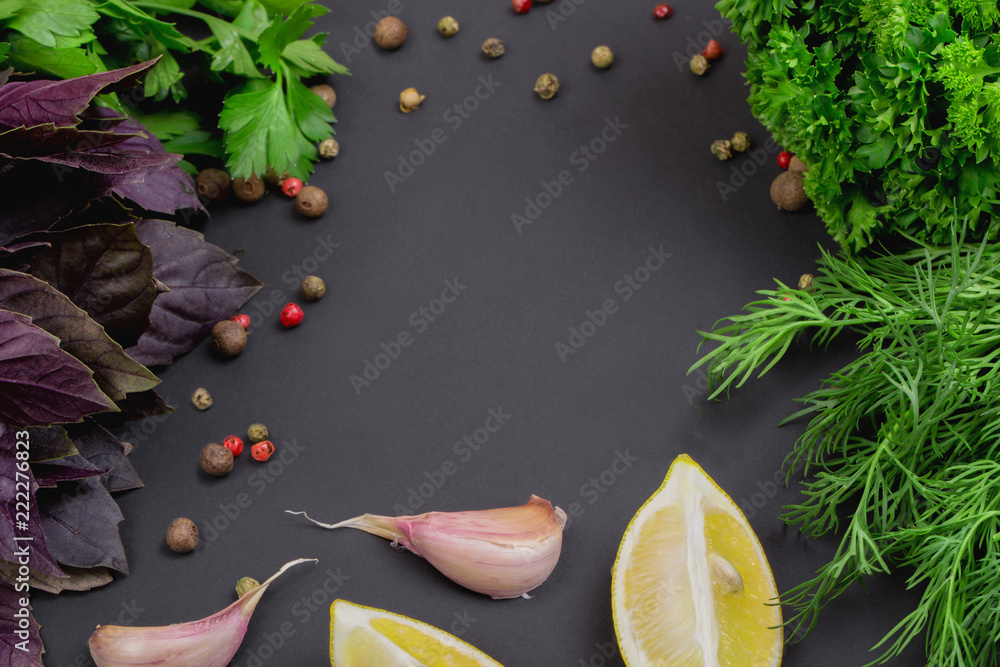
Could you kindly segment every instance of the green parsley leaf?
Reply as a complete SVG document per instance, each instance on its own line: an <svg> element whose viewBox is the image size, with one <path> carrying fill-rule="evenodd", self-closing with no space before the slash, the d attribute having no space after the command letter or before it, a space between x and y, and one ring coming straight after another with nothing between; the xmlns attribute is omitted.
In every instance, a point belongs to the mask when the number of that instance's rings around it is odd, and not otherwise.
<svg viewBox="0 0 1000 667"><path fill-rule="evenodd" d="M244 30L256 39L258 38L262 31L270 25L270 17L265 7L255 0L247 0L244 5L240 13L233 19L232 24Z"/></svg>
<svg viewBox="0 0 1000 667"><path fill-rule="evenodd" d="M335 61L322 49L327 33L319 33L307 39L293 41L286 46L282 52L282 57L296 75L306 77L319 74L330 74L334 73L349 75L349 70Z"/></svg>
<svg viewBox="0 0 1000 667"><path fill-rule="evenodd" d="M288 107L281 83L274 81L263 81L225 99L219 123L224 132L224 145L230 156L227 164L233 177L248 177L253 174L263 175L270 164L279 174L287 171L291 175L302 178L311 172L309 160L303 157L303 151L316 150L300 132Z"/></svg>
<svg viewBox="0 0 1000 667"><path fill-rule="evenodd" d="M147 129L159 140L166 141L200 129L201 119L196 113L186 110L180 110L172 111L164 110L146 114L131 108L128 113Z"/></svg>
<svg viewBox="0 0 1000 667"><path fill-rule="evenodd" d="M91 26L98 20L99 15L89 0L33 0L22 7L8 24L8 27L19 32L44 46L55 48L75 47L95 38Z"/></svg>
<svg viewBox="0 0 1000 667"><path fill-rule="evenodd" d="M206 15L202 18L218 41L219 47L212 59L211 69L218 72L225 71L250 78L256 78L262 76L238 31L229 22Z"/></svg>
<svg viewBox="0 0 1000 667"><path fill-rule="evenodd" d="M98 7L98 11L107 16L116 18L131 27L134 32L142 36L152 36L167 48L186 53L192 50L194 46L194 41L177 30L175 24L163 21L150 14L126 0L105 0Z"/></svg>
<svg viewBox="0 0 1000 667"><path fill-rule="evenodd" d="M9 18L13 16L24 7L28 4L28 0L0 0L0 20Z"/></svg>
<svg viewBox="0 0 1000 667"><path fill-rule="evenodd" d="M19 35L10 35L11 51L7 62L18 70L43 72L59 78L70 78L94 73L99 69L83 49L78 47L64 48L56 48L40 44L32 39Z"/></svg>
<svg viewBox="0 0 1000 667"><path fill-rule="evenodd" d="M163 101L169 94L175 103L179 102L187 97L187 92L181 82L183 75L178 62L173 55L164 45L154 38L149 37L149 58L160 57L159 61L146 75L144 82L144 95L158 101Z"/></svg>
<svg viewBox="0 0 1000 667"><path fill-rule="evenodd" d="M202 130L194 130L181 136L163 142L165 151L187 155L194 154L203 155L223 159L225 155L221 140L213 137L207 132Z"/></svg>
<svg viewBox="0 0 1000 667"><path fill-rule="evenodd" d="M274 72L278 72L282 66L282 53L287 46L302 36L314 24L312 19L328 12L326 8L318 5L306 4L296 8L288 18L284 20L279 15L261 34L258 41L260 53L260 62Z"/></svg>

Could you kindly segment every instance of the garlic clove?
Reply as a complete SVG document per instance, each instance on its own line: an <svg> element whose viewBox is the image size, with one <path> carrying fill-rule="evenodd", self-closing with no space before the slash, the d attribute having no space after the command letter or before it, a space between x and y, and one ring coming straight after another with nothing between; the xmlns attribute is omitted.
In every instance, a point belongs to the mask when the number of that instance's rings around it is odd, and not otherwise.
<svg viewBox="0 0 1000 667"><path fill-rule="evenodd" d="M329 529L344 527L356 528L387 539L426 559L445 576L462 586L497 599L515 598L526 594L547 580L557 563L561 553L562 531L567 521L566 512L533 494L527 504L515 507L459 512L431 512L419 515L392 517L367 514L335 524L325 524L311 519L303 512L288 512L303 515L312 522Z"/></svg>
<svg viewBox="0 0 1000 667"><path fill-rule="evenodd" d="M274 580L292 566L306 562L316 562L316 559L299 559L285 564L279 571L255 588L248 591L235 602L219 612L198 621L155 627L107 626L98 625L89 641L90 653L97 667L137 667L145 665L155 665L159 667L223 667L228 664L239 648L245 635L249 621L263 593Z"/></svg>

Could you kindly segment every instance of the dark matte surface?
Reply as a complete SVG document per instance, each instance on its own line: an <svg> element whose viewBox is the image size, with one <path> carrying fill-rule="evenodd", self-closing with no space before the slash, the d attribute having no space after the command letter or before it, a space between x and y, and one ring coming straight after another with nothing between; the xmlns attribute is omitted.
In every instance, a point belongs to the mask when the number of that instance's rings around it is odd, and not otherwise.
<svg viewBox="0 0 1000 667"><path fill-rule="evenodd" d="M171 418L125 430L146 488L118 496L126 521L120 526L132 573L88 594L33 595L51 666L88 665L86 641L96 623L164 624L201 618L229 604L239 576L267 577L288 559L317 556L321 563L291 570L269 590L257 611L235 665L328 665L329 604L336 596L406 614L456 632L507 666L617 665L610 612L610 571L621 535L633 513L658 486L676 454L690 453L747 510L783 591L803 580L833 554L833 540L805 541L776 518L797 492L770 483L802 427L776 425L849 351L817 356L805 349L722 404L704 403L698 376L689 376L701 330L737 310L775 278L792 283L812 266L825 233L815 216L779 214L768 198L775 153L724 200L717 187L752 157L721 163L708 152L711 141L745 129L759 145L768 137L748 111L741 72L744 52L727 30L719 34L728 54L702 79L679 67L673 57L720 23L710 3L678 3L672 20L652 21L652 1L562 0L517 16L503 0L481 3L400 0L411 37L400 51L387 53L372 45L349 55L354 76L337 78L340 156L312 178L332 195L330 212L316 222L297 218L289 201L274 192L256 206L219 208L203 231L268 285L246 309L255 322L246 352L223 362L205 344L162 372L162 392L178 409ZM417 510L464 510L521 504L533 493L580 512L566 532L561 564L531 600L492 601L451 584L414 555L396 552L381 539L353 531L326 532L284 513L294 508L328 521L405 506L448 460L457 469ZM788 667L837 667L868 662L869 648L916 603L900 577L870 581L829 606L813 636L785 651ZM200 448L255 421L267 422L286 461L262 467L244 454L226 479L209 478L196 467ZM322 24L332 56L346 62L342 49L385 3L335 2ZM282 329L275 308L294 298L302 268L327 280L325 299L305 306L306 320L297 330ZM176 516L189 516L203 528L203 543L192 555L174 555L163 543L167 524ZM404 331L413 339L374 382L357 393L349 380ZM577 352L562 360L555 348L609 298L617 308ZM566 169L573 180L520 234L510 219ZM447 138L392 192L384 176L429 137ZM629 299L616 284L646 262L650 247L671 255ZM483 425L491 409L511 416L475 453L454 444ZM623 129L583 171L577 149L600 136L609 118ZM432 322L417 321L449 280L461 283L460 297ZM447 111L475 93L483 78L500 84L465 119ZM531 92L536 76L556 72L564 86L554 101L542 102ZM406 116L395 108L399 91L411 85L428 96L422 108ZM618 58L609 72L592 68L588 53L601 42L612 46ZM508 53L496 62L482 58L478 46L490 35L504 39ZM436 20L449 12L461 22L461 33L448 41L436 35ZM187 400L199 385L210 389L216 406L201 414ZM623 474L608 473L619 452L636 460ZM920 665L919 650L889 664Z"/></svg>

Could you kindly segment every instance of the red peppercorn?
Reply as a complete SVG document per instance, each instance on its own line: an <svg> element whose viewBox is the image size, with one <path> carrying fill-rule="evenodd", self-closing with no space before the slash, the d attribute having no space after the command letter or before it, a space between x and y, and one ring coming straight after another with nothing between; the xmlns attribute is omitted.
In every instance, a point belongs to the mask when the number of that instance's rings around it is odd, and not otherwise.
<svg viewBox="0 0 1000 667"><path fill-rule="evenodd" d="M701 53L708 61L715 61L721 59L724 54L724 50L720 44L715 39L711 39Z"/></svg>
<svg viewBox="0 0 1000 667"><path fill-rule="evenodd" d="M292 198L296 197L303 187L303 182L299 179L294 177L290 177L284 179L281 183L282 192L287 196Z"/></svg>
<svg viewBox="0 0 1000 667"><path fill-rule="evenodd" d="M532 0L512 0L512 6L515 12L519 14L524 14L528 12L532 7Z"/></svg>
<svg viewBox="0 0 1000 667"><path fill-rule="evenodd" d="M249 315L243 314L239 314L231 318L231 320L239 323L244 329L244 330L248 330L250 325L250 319Z"/></svg>
<svg viewBox="0 0 1000 667"><path fill-rule="evenodd" d="M243 451L244 447L242 439L234 435L228 435L223 441L223 446L230 450L234 457L239 455Z"/></svg>
<svg viewBox="0 0 1000 667"><path fill-rule="evenodd" d="M264 440L254 444L251 448L251 454L254 459L258 461L265 461L270 458L274 451L274 445L268 440Z"/></svg>
<svg viewBox="0 0 1000 667"><path fill-rule="evenodd" d="M659 4L655 6L653 14L655 19L666 19L670 17L673 12L673 8L668 4Z"/></svg>
<svg viewBox="0 0 1000 667"><path fill-rule="evenodd" d="M290 328L297 326L303 321L304 315L304 311L297 305L293 303L288 303L281 312L280 319L283 325Z"/></svg>
<svg viewBox="0 0 1000 667"><path fill-rule="evenodd" d="M791 152L783 151L778 154L777 158L777 162L780 168L784 169L788 169L792 156Z"/></svg>

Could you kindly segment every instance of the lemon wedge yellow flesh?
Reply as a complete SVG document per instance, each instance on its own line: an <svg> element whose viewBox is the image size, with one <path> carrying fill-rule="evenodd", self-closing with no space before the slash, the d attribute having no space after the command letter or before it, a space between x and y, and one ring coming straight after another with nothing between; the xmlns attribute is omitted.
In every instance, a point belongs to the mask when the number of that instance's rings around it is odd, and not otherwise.
<svg viewBox="0 0 1000 667"><path fill-rule="evenodd" d="M739 508L690 457L681 454L672 464L662 485L635 515L625 532L613 570L612 597L614 623L622 656L629 667L774 667L780 664L783 642L781 614L774 579L760 543Z"/></svg>
<svg viewBox="0 0 1000 667"><path fill-rule="evenodd" d="M330 656L333 667L502 667L499 663L469 644L450 634L423 622L383 610L359 605L343 600L336 600L331 607L331 641Z"/></svg>

